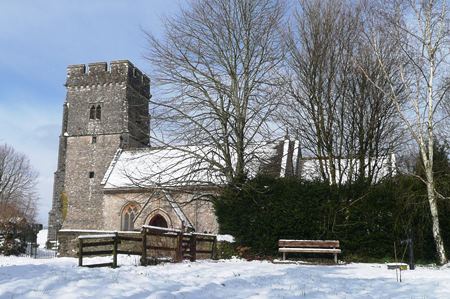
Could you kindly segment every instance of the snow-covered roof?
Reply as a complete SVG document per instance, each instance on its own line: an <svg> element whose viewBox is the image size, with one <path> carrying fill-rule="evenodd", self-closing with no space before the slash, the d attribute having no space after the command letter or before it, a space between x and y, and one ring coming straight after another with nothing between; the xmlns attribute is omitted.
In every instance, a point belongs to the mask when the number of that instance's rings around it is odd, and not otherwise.
<svg viewBox="0 0 450 299"><path fill-rule="evenodd" d="M377 182L389 175L395 173L395 168L396 164L395 155L392 154L388 156L378 157L378 159L364 160L364 168L372 170L374 176L372 181ZM330 177L329 160L325 159L320 160L316 158L303 158L301 161L301 177L306 180L321 180L320 165L321 160L324 168ZM349 177L352 173L350 169L358 170L360 166L360 159L335 159L334 161L335 166L342 171L336 171L336 180L345 183L349 181ZM353 171L353 175L357 175L357 172ZM339 175L342 174L342 179Z"/></svg>
<svg viewBox="0 0 450 299"><path fill-rule="evenodd" d="M102 181L105 189L151 188L156 187L214 186L227 184L224 174L225 163L218 150L211 146L201 146L187 145L178 147L167 147L121 150L118 150ZM325 171L330 172L328 168L328 159L324 158L320 159L312 157L299 157L299 151L300 145L298 140L291 140L286 139L258 144L247 148L245 165L249 177L253 177L262 171L266 173L281 177L290 176L298 176L307 180L321 179L320 168L320 160L324 165ZM374 182L378 181L395 170L395 156L391 155L365 161L365 169L372 169L374 176ZM334 163L338 169L336 180L344 183L350 180L348 176L355 172L349 171L359 169L359 159L336 158ZM231 153L232 164L236 164L236 155Z"/></svg>
<svg viewBox="0 0 450 299"><path fill-rule="evenodd" d="M119 150L111 163L102 181L105 189L166 186L166 187L222 185L226 183L226 179L223 174L223 170L225 163L215 148L211 146L196 146L191 145L187 146L137 149L129 150ZM276 155L276 142L260 144L248 149L249 153L246 157L247 172L251 177L256 175L267 162ZM232 163L235 163L235 155L232 155Z"/></svg>

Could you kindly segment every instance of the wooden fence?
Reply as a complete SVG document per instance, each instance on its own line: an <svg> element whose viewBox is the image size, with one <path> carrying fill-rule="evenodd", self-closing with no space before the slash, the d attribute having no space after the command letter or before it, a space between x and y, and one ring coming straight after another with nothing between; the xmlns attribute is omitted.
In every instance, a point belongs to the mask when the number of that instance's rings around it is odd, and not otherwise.
<svg viewBox="0 0 450 299"><path fill-rule="evenodd" d="M213 258L215 255L216 241L217 243L216 235L196 233L187 233L182 230L157 227L155 226L143 226L140 235L136 236L122 236L117 233L85 235L78 236L78 250L79 266L94 267L100 267L109 266L114 268L117 267L117 254L137 255L141 256L141 265L146 265L155 264L162 261L179 262L186 260L195 261L198 259ZM112 262L83 265L83 258L90 256L107 256L112 255Z"/></svg>
<svg viewBox="0 0 450 299"><path fill-rule="evenodd" d="M79 261L79 266L94 267L99 267L110 266L113 268L117 268L117 256L118 242L119 242L117 233L112 234L96 235L84 235L78 237L79 243L79 249L78 253ZM83 265L83 257L90 256L102 256L104 255L112 255L113 261L109 263L103 263L95 264ZM85 248L94 248L94 250L90 250L86 251ZM111 247L106 249L105 247Z"/></svg>
<svg viewBox="0 0 450 299"><path fill-rule="evenodd" d="M193 233L187 233L182 230L164 228L153 226L142 226L142 237L143 247L141 262L142 265L156 264L159 261L165 261L180 262L183 260L187 259L191 261L196 261L199 255L207 255L207 258L213 258L215 254L216 240L216 235Z"/></svg>
<svg viewBox="0 0 450 299"><path fill-rule="evenodd" d="M121 236L116 232L112 234L88 235L83 235L78 237L79 243L78 250L79 266L94 267L100 267L109 266L113 268L117 268L117 254L139 255L140 256L142 255L142 251L138 251L122 248L123 241L134 242L142 243L142 237L137 237ZM112 255L112 262L104 263L83 265L83 257L92 256L104 256L106 255ZM91 250L86 250L87 247Z"/></svg>

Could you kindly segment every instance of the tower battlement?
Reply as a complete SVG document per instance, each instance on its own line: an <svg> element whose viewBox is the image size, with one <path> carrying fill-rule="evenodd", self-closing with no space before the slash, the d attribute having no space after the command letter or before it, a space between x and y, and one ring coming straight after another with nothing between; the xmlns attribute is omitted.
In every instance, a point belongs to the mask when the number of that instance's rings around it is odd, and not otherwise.
<svg viewBox="0 0 450 299"><path fill-rule="evenodd" d="M103 227L103 217L101 208L103 204L103 191L101 182L112 160L119 149L147 147L149 143L149 113L150 79L127 60L107 62L101 62L73 65L68 66L66 84L67 92L64 105L62 129L60 139L58 163L58 167L55 173L52 209L49 215L49 240L55 240L57 231L62 228L97 229ZM61 212L65 206L67 217Z"/></svg>
<svg viewBox="0 0 450 299"><path fill-rule="evenodd" d="M137 68L128 60L117 60L109 63L103 62L90 63L87 65L83 64L69 65L67 69L67 74L66 87L82 87L86 86L110 84L127 83L148 99L150 96L149 89L150 83L150 79Z"/></svg>

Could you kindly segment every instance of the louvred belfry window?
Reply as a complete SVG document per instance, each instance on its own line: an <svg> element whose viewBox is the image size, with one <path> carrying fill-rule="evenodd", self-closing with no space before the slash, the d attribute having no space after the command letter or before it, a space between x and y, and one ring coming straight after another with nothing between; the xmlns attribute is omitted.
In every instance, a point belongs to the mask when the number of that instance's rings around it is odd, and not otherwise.
<svg viewBox="0 0 450 299"><path fill-rule="evenodd" d="M99 120L101 119L101 107L99 104L96 108L96 119Z"/></svg>
<svg viewBox="0 0 450 299"><path fill-rule="evenodd" d="M91 120L95 119L96 113L96 109L94 105L92 105L90 109L90 112L89 117Z"/></svg>

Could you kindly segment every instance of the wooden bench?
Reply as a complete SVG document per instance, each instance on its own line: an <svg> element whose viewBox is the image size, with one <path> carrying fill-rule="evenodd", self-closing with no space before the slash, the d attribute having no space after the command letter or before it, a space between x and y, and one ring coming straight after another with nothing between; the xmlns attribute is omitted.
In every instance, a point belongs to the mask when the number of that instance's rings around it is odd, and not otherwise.
<svg viewBox="0 0 450 299"><path fill-rule="evenodd" d="M337 263L337 254L341 253L339 242L338 240L288 240L282 239L278 241L279 251L283 253L283 260L287 259L286 258L286 253L302 253L329 254L333 254L335 263Z"/></svg>

